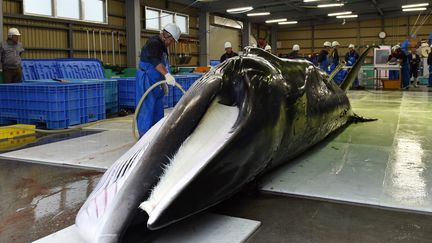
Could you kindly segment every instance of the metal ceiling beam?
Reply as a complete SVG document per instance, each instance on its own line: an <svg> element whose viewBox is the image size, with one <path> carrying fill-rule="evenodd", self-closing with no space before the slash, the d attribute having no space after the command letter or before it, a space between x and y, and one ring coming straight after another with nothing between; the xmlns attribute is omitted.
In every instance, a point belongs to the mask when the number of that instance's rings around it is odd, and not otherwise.
<svg viewBox="0 0 432 243"><path fill-rule="evenodd" d="M370 0L375 8L381 16L385 16L384 15L383 11L379 7L376 0Z"/></svg>

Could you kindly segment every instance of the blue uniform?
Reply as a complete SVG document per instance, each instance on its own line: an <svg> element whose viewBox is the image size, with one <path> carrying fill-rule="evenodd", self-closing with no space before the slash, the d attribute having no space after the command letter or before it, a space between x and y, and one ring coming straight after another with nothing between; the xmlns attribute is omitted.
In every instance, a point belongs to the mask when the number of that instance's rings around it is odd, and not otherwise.
<svg viewBox="0 0 432 243"><path fill-rule="evenodd" d="M402 73L402 88L408 88L410 83L410 75L409 64L407 56L409 43L409 41L407 38L401 45L401 51L400 56L402 61L401 65Z"/></svg>
<svg viewBox="0 0 432 243"><path fill-rule="evenodd" d="M319 55L318 57L318 61L320 69L328 73L329 71L330 62L329 61L328 54L329 54L327 50L322 50Z"/></svg>
<svg viewBox="0 0 432 243"><path fill-rule="evenodd" d="M346 66L353 66L356 62L359 57L358 53L355 51L350 51L346 53L345 58ZM359 82L358 78L356 78L353 83L353 87L357 88L358 86L359 88ZM345 77L347 73L345 70L344 73L344 77Z"/></svg>
<svg viewBox="0 0 432 243"><path fill-rule="evenodd" d="M164 77L160 72L155 69L157 65L162 64L166 67L169 67L167 49L164 44L160 39L158 35L150 38L142 49L140 65L136 75L136 103L138 103L145 91L151 87L155 83L164 79ZM140 137L144 134L164 116L164 107L163 102L164 92L163 88L160 86L151 91L142 104L141 109L134 112L138 112L137 125Z"/></svg>

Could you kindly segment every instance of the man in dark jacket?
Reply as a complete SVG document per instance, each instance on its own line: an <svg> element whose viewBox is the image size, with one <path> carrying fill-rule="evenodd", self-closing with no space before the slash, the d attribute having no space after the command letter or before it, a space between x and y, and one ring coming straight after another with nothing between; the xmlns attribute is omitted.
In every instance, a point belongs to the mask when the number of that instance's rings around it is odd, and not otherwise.
<svg viewBox="0 0 432 243"><path fill-rule="evenodd" d="M297 44L295 44L294 46L293 44L292 53L291 51L288 55L288 58L293 59L297 59L301 58L299 54L300 48L301 47Z"/></svg>
<svg viewBox="0 0 432 243"><path fill-rule="evenodd" d="M225 46L224 44L225 49L225 53L221 56L220 61L221 63L225 61L225 60L235 56L238 56L238 54L232 51L232 46L231 42L225 42Z"/></svg>
<svg viewBox="0 0 432 243"><path fill-rule="evenodd" d="M412 48L411 52L408 56L408 60L410 67L410 78L413 77L414 77L413 86L416 87L417 87L417 81L418 73L420 65L421 60L420 56L416 53L416 48Z"/></svg>
<svg viewBox="0 0 432 243"><path fill-rule="evenodd" d="M18 30L19 29L13 28L8 29L8 36L7 40L0 43L0 55L1 65L0 69L3 69L4 81L6 83L16 83L22 81L22 72L21 55L24 51L24 49L21 42L19 42L19 36L21 35Z"/></svg>

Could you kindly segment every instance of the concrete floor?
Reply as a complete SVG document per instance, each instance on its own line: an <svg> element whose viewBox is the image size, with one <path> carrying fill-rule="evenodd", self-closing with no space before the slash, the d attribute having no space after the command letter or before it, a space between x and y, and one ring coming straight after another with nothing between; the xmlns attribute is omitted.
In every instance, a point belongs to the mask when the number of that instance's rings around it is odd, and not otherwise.
<svg viewBox="0 0 432 243"><path fill-rule="evenodd" d="M96 185L102 173L98 172L85 170L35 164L13 161L0 160L0 243L16 242L21 243L33 241L64 228L74 223L75 216L80 207Z"/></svg>
<svg viewBox="0 0 432 243"><path fill-rule="evenodd" d="M432 211L431 184L432 180L431 151L432 93L424 92L374 91L350 91L349 95L354 111L360 115L379 118L378 122L353 124L298 159L275 171L262 180L261 193L257 198L241 194L211 211L218 213L260 221L262 225L248 242L432 242L432 216L422 213ZM3 158L17 159L13 161L0 160L0 242L29 242L71 225L80 206L96 184L100 176L99 172L41 165L20 162L16 160L31 161L40 163L65 164L86 168L107 168L131 143L129 128L125 123L118 123L112 130L87 136L3 154ZM399 210L417 208L410 212L401 212L373 208L378 206L395 207L383 204L383 198L399 205ZM319 200L332 200L369 205L365 207L329 202ZM313 198L318 200L293 198L292 195ZM95 129L109 129L104 125Z"/></svg>

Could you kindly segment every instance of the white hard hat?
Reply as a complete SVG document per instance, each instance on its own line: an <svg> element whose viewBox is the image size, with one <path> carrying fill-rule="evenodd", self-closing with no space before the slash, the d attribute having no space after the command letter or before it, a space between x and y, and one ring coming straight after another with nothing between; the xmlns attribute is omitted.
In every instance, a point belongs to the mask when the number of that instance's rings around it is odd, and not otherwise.
<svg viewBox="0 0 432 243"><path fill-rule="evenodd" d="M266 51L271 50L271 46L270 45L266 45L264 49Z"/></svg>
<svg viewBox="0 0 432 243"><path fill-rule="evenodd" d="M353 44L349 44L348 48L350 48L354 49L355 47L355 45Z"/></svg>
<svg viewBox="0 0 432 243"><path fill-rule="evenodd" d="M8 36L12 36L16 35L14 36L19 36L21 35L18 30L17 28L10 28L8 31Z"/></svg>
<svg viewBox="0 0 432 243"><path fill-rule="evenodd" d="M323 45L325 47L331 47L331 42L327 41L325 41Z"/></svg>
<svg viewBox="0 0 432 243"><path fill-rule="evenodd" d="M174 38L177 43L181 34L181 30L180 30L179 26L173 23L170 23L164 26L163 30L169 33Z"/></svg>
<svg viewBox="0 0 432 243"><path fill-rule="evenodd" d="M339 42L337 41L333 41L332 43L332 47L340 46Z"/></svg>
<svg viewBox="0 0 432 243"><path fill-rule="evenodd" d="M429 47L429 44L427 42L423 42L422 44L421 42L421 47Z"/></svg>
<svg viewBox="0 0 432 243"><path fill-rule="evenodd" d="M300 50L300 46L297 44L293 45L293 46L292 50L295 51L299 51Z"/></svg>
<svg viewBox="0 0 432 243"><path fill-rule="evenodd" d="M392 48L392 50L396 50L400 48L400 46L398 45L394 45Z"/></svg>
<svg viewBox="0 0 432 243"><path fill-rule="evenodd" d="M255 48L257 47L257 44L252 44L252 47Z"/></svg>
<svg viewBox="0 0 432 243"><path fill-rule="evenodd" d="M231 42L225 42L224 47L225 48L232 48L232 46Z"/></svg>

